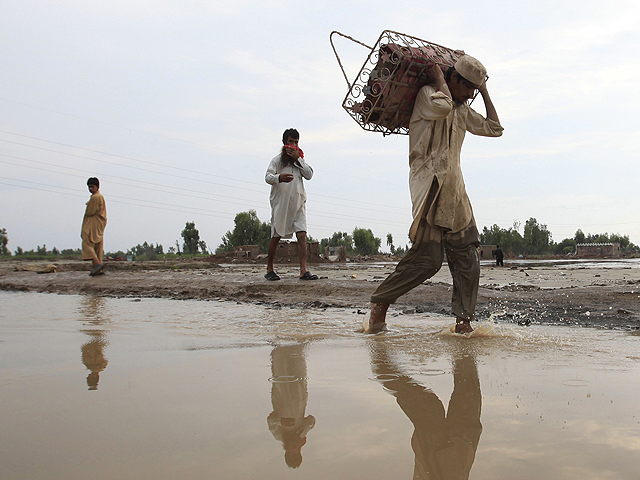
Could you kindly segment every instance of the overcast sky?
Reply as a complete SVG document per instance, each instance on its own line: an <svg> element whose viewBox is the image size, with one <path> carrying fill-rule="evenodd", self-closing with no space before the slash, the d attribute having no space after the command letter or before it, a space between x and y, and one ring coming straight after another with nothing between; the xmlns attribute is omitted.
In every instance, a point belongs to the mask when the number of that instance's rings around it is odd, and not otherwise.
<svg viewBox="0 0 640 480"><path fill-rule="evenodd" d="M533 217L549 228L556 242L576 232L629 234L631 241L640 245L640 123L637 116L640 109L640 7L637 1L459 1L455 2L355 0L120 1L98 2L59 0L52 2L25 0L1 3L0 12L0 205L0 228L7 228L10 248L80 248L80 225L88 196L86 178L98 176L108 209L105 250L124 250L145 241L171 247L188 221L195 221L201 237L214 250L238 212L255 209L260 219L269 222L268 185L263 181L267 164L280 151L282 130L293 126L301 132L300 145L316 174L307 184L308 234L318 239L356 227L369 228L386 244L386 234L392 233L396 246L406 244L411 211L408 187L408 137L365 132L341 107L348 89L329 43L329 33L335 29L372 46L385 28L465 51L481 60L489 71L488 87L505 130L501 138L466 137L462 153L462 170L479 227L497 224L504 229ZM335 42L350 78L354 79L369 51L340 37ZM481 100L473 107L485 114Z"/></svg>

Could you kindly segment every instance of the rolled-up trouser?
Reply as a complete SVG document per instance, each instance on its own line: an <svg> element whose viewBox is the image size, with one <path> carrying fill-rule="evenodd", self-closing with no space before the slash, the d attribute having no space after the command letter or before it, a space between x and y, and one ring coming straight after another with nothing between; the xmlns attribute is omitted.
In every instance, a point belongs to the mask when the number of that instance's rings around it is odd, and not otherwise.
<svg viewBox="0 0 640 480"><path fill-rule="evenodd" d="M477 248L479 244L479 235L473 216L471 221L463 230L453 233L428 225L425 218L421 220L416 237L416 242L398 264L396 268L380 285L371 297L371 303L393 303L401 296L436 274L442 266L445 250L449 267L453 280L452 307L453 314L467 320L472 320L474 316L479 282L480 264Z"/></svg>

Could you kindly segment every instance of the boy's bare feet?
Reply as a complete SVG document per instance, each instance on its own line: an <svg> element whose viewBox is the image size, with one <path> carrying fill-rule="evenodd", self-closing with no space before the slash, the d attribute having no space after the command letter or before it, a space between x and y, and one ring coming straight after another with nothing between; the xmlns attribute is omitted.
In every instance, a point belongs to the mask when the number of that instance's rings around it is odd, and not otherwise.
<svg viewBox="0 0 640 480"><path fill-rule="evenodd" d="M371 303L371 311L367 314L365 316L363 323L363 329L364 333L378 333L386 328L386 313L390 305L389 303L383 302L378 303Z"/></svg>
<svg viewBox="0 0 640 480"><path fill-rule="evenodd" d="M464 319L460 317L456 317L456 320L455 333L469 333L473 332L473 329L471 325L469 320Z"/></svg>

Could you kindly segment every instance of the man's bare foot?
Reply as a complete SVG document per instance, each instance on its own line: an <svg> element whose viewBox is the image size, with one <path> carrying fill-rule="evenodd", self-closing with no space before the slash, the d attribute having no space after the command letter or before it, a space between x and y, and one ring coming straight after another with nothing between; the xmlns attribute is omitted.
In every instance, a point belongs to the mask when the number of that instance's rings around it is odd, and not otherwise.
<svg viewBox="0 0 640 480"><path fill-rule="evenodd" d="M457 317L456 320L455 333L469 333L473 332L473 329L471 325L469 320L464 319L460 317Z"/></svg>
<svg viewBox="0 0 640 480"><path fill-rule="evenodd" d="M365 315L363 323L363 329L364 333L378 333L386 328L386 313L390 305L391 304L385 302L375 303L371 302L371 311Z"/></svg>

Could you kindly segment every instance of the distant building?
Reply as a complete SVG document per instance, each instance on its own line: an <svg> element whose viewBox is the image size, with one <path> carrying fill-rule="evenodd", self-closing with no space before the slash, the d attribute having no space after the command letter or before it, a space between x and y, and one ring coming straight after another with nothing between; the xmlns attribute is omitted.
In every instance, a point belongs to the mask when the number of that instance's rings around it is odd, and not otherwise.
<svg viewBox="0 0 640 480"><path fill-rule="evenodd" d="M258 245L244 245L235 247L234 251L235 257L239 258L256 259L260 252L260 249Z"/></svg>
<svg viewBox="0 0 640 480"><path fill-rule="evenodd" d="M618 256L621 254L620 245L617 243L581 243L576 245L576 256Z"/></svg>
<svg viewBox="0 0 640 480"><path fill-rule="evenodd" d="M479 257L480 255L480 260L493 260L494 258L493 254L492 253L497 247L497 245L480 245L478 249Z"/></svg>

